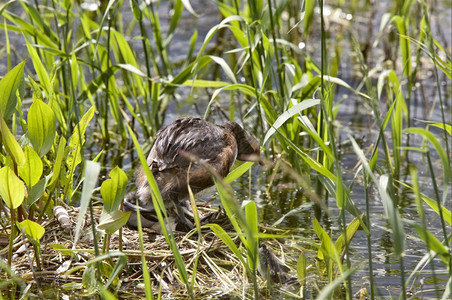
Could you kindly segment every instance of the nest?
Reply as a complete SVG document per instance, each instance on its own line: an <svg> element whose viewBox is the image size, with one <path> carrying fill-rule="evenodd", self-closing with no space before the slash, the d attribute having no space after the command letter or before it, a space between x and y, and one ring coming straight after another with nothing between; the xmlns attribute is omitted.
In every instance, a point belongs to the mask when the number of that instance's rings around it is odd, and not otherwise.
<svg viewBox="0 0 452 300"><path fill-rule="evenodd" d="M120 252L127 256L127 263L115 281L110 285L110 289L121 298L134 298L138 295L144 297L143 274L138 230L122 227L122 242L118 232L108 237L97 231L95 240L90 216L87 212L82 228L80 238L74 248L75 225L78 217L78 208L69 207L68 216L72 226L62 226L54 217L41 223L46 231L40 242L40 253L41 269L36 266L34 250L24 237L20 236L15 240L12 270L28 284L36 287L35 293L46 298L45 289L58 290L61 295L68 293L72 295L86 296L98 293L97 289L87 283L86 275L92 260L96 257L94 243L96 239L99 254ZM189 279L195 274L194 293L196 297L224 297L229 298L234 295L243 295L249 291L251 297L253 290L245 269L240 261L220 239L211 230L203 230L199 239L197 233L189 235L184 232L174 232L179 251L185 263ZM173 254L163 236L157 232L143 228L144 253L152 283L154 295L160 288L165 298L173 298L188 297L187 287L181 282ZM216 223L226 230L232 228L225 214L220 210L207 207L198 207L200 211L210 223ZM119 257L113 255L102 263L105 267L105 274L98 274L105 283ZM102 207L98 206L93 209L94 219L98 220ZM265 286L265 281L259 278L259 284ZM239 245L240 241L237 237L234 242Z"/></svg>

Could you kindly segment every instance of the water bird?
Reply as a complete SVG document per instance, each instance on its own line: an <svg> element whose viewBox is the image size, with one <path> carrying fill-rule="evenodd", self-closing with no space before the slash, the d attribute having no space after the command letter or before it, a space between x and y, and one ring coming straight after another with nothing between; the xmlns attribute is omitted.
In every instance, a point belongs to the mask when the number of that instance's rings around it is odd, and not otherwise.
<svg viewBox="0 0 452 300"><path fill-rule="evenodd" d="M230 121L226 122L221 125L216 125L199 118L185 117L180 118L157 132L155 141L147 159L147 163L154 177L159 188L169 216L178 223L184 224L186 228L193 228L193 224L188 220L185 214L190 212L187 203L188 196L187 177L190 187L194 194L214 185L212 173L223 178L228 174L236 159L243 161L260 161L259 154L259 143L256 138L242 128L238 123ZM124 211L132 211L127 225L137 228L136 204L137 199L141 217L142 226L154 228L155 223L159 227L152 200L150 187L142 166L137 173L136 182L137 190L126 195L124 201Z"/></svg>

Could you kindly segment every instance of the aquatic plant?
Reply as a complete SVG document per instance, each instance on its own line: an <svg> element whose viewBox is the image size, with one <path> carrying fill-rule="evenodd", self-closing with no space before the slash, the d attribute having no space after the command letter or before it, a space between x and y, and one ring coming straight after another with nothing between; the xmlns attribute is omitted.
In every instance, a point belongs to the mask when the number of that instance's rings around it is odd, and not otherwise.
<svg viewBox="0 0 452 300"><path fill-rule="evenodd" d="M74 291L78 296L95 295L111 299L137 291L148 298L164 297L165 293L193 298L223 294L245 298L300 297L341 298L390 296L404 298L410 293L445 299L451 296L451 216L450 109L452 69L450 42L432 24L437 8L424 1L395 1L380 12L374 3L359 1L327 3L321 1L219 1L211 5L215 12L208 28L191 28L192 21L204 18L189 1L11 1L0 4L0 70L4 70L0 84L0 254L7 254L7 261L0 260L0 297L14 298L46 293L38 278L42 275L69 280L56 289ZM262 141L263 169L250 163L238 164L225 179L215 178L218 197L224 212L222 221L203 223L197 214L206 209L190 194L196 229L181 235L167 226L166 209L144 156L158 129L182 107L183 114L194 104L197 113L207 119L239 120ZM136 234L123 227L128 216L119 209L136 165L142 165L153 190L153 202L163 235L162 240L150 241L140 223ZM259 248L262 243L285 262L292 285L285 286L258 272ZM397 266L389 273L399 289L383 288L377 271L381 257ZM54 206L62 206L75 230L70 233L51 213ZM30 274L15 268L15 257L29 257ZM26 256L18 250L22 244L33 246ZM138 282L123 289L124 282ZM182 27L185 42L180 45ZM139 257L138 268L132 262Z"/></svg>

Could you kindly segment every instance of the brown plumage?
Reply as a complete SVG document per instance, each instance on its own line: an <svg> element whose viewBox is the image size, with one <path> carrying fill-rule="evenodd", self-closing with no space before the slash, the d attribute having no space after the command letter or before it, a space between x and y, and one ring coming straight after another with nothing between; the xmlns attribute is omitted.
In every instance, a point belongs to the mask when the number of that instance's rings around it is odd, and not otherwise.
<svg viewBox="0 0 452 300"><path fill-rule="evenodd" d="M178 119L169 125L163 128L157 133L155 142L147 159L148 164L159 187L166 208L173 211L175 206L176 218L189 227L193 226L186 218L183 211L183 204L188 197L187 174L190 167L189 180L190 187L195 194L213 185L211 170L222 177L226 176L236 159L243 160L256 160L259 152L259 142L235 122L227 122L221 125L216 125L198 118L187 117ZM144 227L151 227L157 220L152 203L150 187L142 167L138 172L136 181L137 190L126 195L124 202L125 211L132 211L129 221L129 225L137 227L135 199L139 199L139 208L142 215L142 223ZM205 167L207 163L210 170Z"/></svg>

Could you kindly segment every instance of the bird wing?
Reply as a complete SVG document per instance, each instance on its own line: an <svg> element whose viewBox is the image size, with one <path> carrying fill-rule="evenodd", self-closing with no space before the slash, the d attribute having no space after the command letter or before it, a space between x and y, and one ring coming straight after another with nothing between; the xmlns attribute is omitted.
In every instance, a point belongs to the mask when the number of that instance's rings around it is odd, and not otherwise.
<svg viewBox="0 0 452 300"><path fill-rule="evenodd" d="M215 160L222 151L227 146L224 136L225 134L223 128L212 124L198 118L182 118L163 128L157 134L156 139L147 160L149 166L157 169L161 171L172 168L185 168L189 166L190 160L184 153L190 154L202 160L207 162Z"/></svg>

